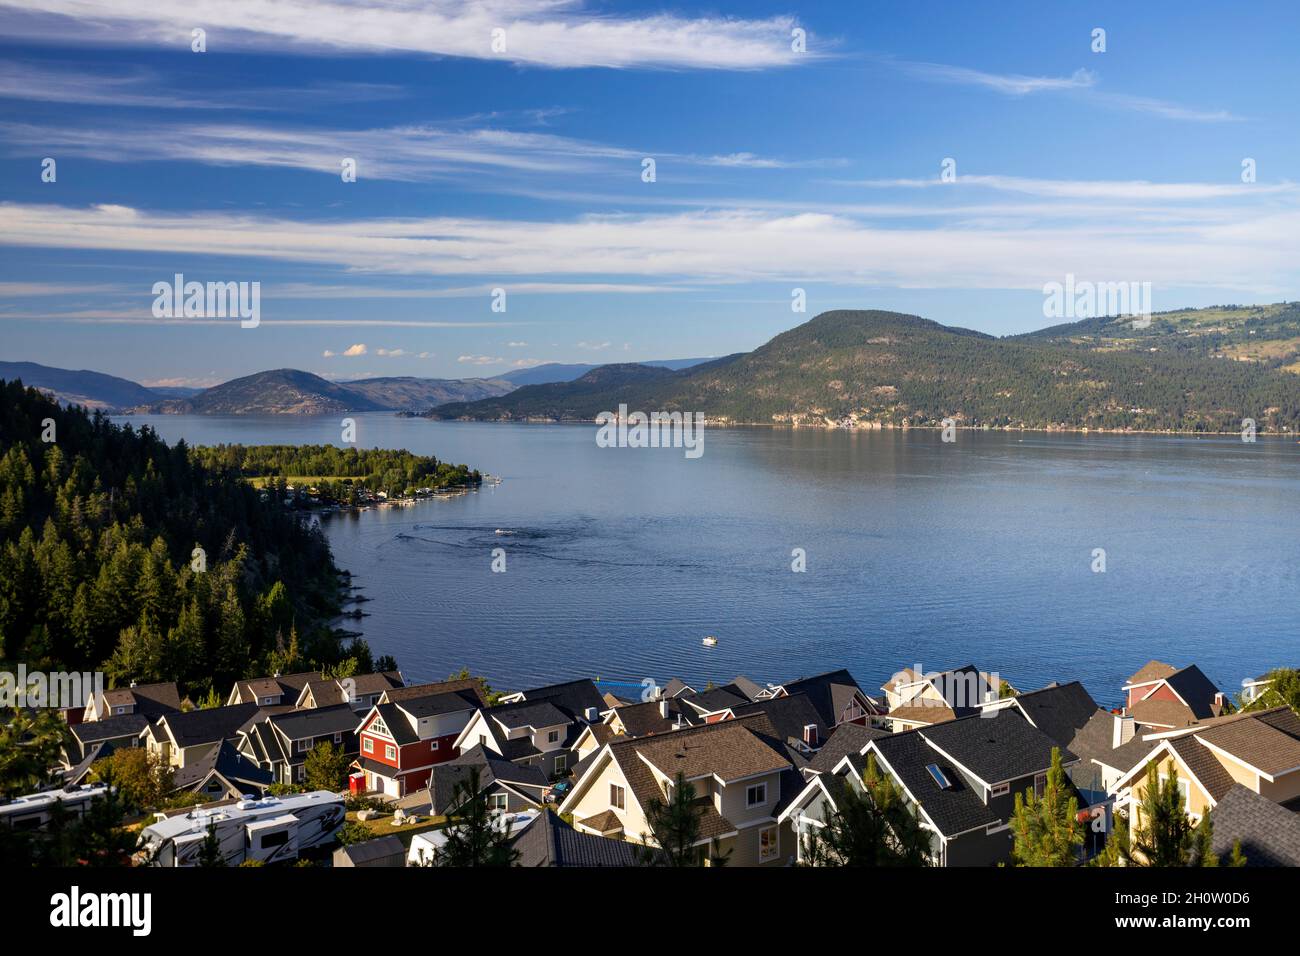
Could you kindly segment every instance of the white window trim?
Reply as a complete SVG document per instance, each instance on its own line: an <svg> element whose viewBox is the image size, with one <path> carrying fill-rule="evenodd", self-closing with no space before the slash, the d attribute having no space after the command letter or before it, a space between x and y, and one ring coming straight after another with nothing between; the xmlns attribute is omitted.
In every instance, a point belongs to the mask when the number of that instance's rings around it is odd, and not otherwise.
<svg viewBox="0 0 1300 956"><path fill-rule="evenodd" d="M364 752L373 754L374 750L374 742L372 738L367 737L363 739L363 750Z"/></svg>
<svg viewBox="0 0 1300 956"><path fill-rule="evenodd" d="M746 807L751 808L767 804L767 783L750 784L746 790ZM754 791L761 791L762 795L760 799L753 799L753 795Z"/></svg>

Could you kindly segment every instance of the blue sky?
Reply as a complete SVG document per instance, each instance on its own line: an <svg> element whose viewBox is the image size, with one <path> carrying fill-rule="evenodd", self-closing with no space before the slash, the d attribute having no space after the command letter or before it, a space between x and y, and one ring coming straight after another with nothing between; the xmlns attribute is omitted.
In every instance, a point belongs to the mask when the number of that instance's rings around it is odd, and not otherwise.
<svg viewBox="0 0 1300 956"><path fill-rule="evenodd" d="M753 347L827 308L890 308L1002 335L1043 326L1043 285L1065 279L1152 282L1154 308L1296 299L1300 237L1295 4L1140 4L799 3L645 4L522 0L330 2L0 0L0 262L0 357L92 368L154 384L209 384L269 367L299 367L335 379L388 375L459 377L496 374L544 361L601 362L724 354ZM178 273L188 280L261 282L261 325L242 330L237 320L156 320L151 286ZM341 181L342 158L357 159L357 182ZM791 312L793 288L806 289L807 314ZM206 53L191 52L192 28L206 30ZM57 181L41 182L43 158L57 160ZM939 181L943 159L955 160L956 182ZM494 288L506 289L506 312L490 310ZM1091 51L1093 28L1105 29L1106 52ZM1242 160L1255 160L1256 182L1242 183ZM791 50L793 29L806 30L806 52ZM642 182L643 159L655 159L655 182ZM492 30L504 29L505 51L492 49Z"/></svg>

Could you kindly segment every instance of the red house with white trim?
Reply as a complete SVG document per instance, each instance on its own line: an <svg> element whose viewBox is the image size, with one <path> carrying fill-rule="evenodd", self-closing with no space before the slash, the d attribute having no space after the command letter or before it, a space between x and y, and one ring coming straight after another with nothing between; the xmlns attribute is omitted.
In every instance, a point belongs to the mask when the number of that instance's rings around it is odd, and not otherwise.
<svg viewBox="0 0 1300 956"><path fill-rule="evenodd" d="M389 690L366 714L357 728L360 749L357 765L365 774L367 790L381 792L389 796L400 797L423 788L427 785L432 767L457 757L455 741L480 707L487 705L477 680L465 679Z"/></svg>

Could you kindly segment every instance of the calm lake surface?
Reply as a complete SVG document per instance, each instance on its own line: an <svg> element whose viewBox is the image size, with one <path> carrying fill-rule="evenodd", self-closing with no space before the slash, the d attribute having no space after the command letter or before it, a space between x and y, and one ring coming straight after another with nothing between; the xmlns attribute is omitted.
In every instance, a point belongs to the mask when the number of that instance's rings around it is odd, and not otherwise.
<svg viewBox="0 0 1300 956"><path fill-rule="evenodd" d="M460 498L323 518L337 560L365 589L367 618L357 623L376 653L393 653L409 680L439 679L465 665L508 690L582 675L638 684L643 678L724 682L739 673L764 682L847 666L870 693L903 665L937 669L973 663L1026 689L1078 677L1103 705L1117 704L1124 678L1153 656L1179 665L1196 662L1227 692L1273 665L1298 663L1300 445L1291 440L960 432L955 444L944 444L936 431L707 430L703 457L688 461L680 449L600 449L593 426L448 423L356 414L360 446L405 448L478 468L506 480ZM340 443L340 418L241 418L132 416L168 440L194 443ZM507 573L491 572L492 548L505 548ZM807 572L791 572L794 548L806 551ZM1092 571L1096 548L1106 551L1106 573ZM717 635L718 647L701 646L705 634Z"/></svg>

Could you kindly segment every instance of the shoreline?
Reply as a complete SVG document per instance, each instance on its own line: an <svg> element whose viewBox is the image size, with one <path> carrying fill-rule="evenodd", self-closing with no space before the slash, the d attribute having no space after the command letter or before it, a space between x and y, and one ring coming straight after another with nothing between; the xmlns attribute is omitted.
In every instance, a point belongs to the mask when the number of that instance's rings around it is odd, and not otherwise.
<svg viewBox="0 0 1300 956"><path fill-rule="evenodd" d="M956 430L972 432L1025 432L1037 434L1167 435L1185 437L1216 436L1241 436L1241 430L1223 431L1201 431L1170 429L1105 428L1085 426L1005 426L955 425ZM705 419L704 427L720 429L739 429L754 428L783 429L792 431L807 430L824 432L943 431L944 425L902 425L888 424L852 426L780 423L772 422L722 422ZM597 425L604 424L594 419L549 419L535 418L501 419L437 418L422 415L404 417L418 417L428 421L447 423L539 425ZM1300 431L1286 431L1278 432L1257 430L1256 438L1282 438L1295 437L1300 442Z"/></svg>

